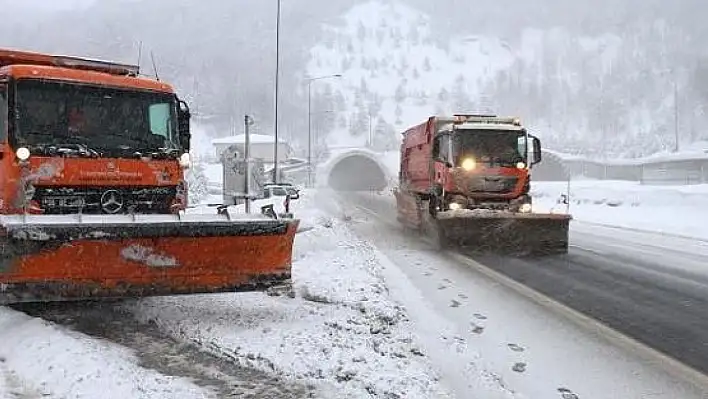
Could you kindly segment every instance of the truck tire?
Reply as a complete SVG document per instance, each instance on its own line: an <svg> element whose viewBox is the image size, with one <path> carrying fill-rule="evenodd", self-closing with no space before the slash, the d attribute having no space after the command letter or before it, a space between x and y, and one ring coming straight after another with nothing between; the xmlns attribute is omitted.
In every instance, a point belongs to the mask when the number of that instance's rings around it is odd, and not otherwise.
<svg viewBox="0 0 708 399"><path fill-rule="evenodd" d="M436 218L438 211L438 197L434 195L431 195L428 200L428 210L430 215L434 218Z"/></svg>

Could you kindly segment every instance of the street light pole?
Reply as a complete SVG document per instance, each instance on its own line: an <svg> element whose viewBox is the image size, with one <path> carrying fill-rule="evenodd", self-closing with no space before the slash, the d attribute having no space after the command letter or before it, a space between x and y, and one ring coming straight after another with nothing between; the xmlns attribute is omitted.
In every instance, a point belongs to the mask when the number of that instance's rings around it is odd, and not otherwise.
<svg viewBox="0 0 708 399"><path fill-rule="evenodd" d="M679 142L679 117L678 94L678 87L675 75L673 81L674 89L674 117L675 143L675 147L674 152L678 152L680 147Z"/></svg>
<svg viewBox="0 0 708 399"><path fill-rule="evenodd" d="M308 168L307 187L312 187L312 162L311 158L312 154L311 119L311 86L312 80L309 80L307 85L308 87L308 143L307 162Z"/></svg>
<svg viewBox="0 0 708 399"><path fill-rule="evenodd" d="M274 155L273 178L273 183L278 184L278 147L279 143L278 136L278 105L279 83L279 36L280 24L281 4L281 0L277 0L276 33L276 57L275 80L275 91L274 122Z"/></svg>
<svg viewBox="0 0 708 399"><path fill-rule="evenodd" d="M312 92L311 90L311 86L313 82L318 80L330 78L338 78L342 76L341 74L331 74L333 75L328 75L311 78L307 79L308 93L308 148L307 163L308 171L307 186L311 188L312 182L312 130L311 117L312 113L311 108L311 96Z"/></svg>

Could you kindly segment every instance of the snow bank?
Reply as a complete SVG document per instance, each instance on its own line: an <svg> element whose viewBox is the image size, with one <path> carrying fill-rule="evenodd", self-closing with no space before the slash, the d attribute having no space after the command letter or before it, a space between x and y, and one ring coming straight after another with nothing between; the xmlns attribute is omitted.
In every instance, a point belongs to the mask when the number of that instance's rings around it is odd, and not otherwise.
<svg viewBox="0 0 708 399"><path fill-rule="evenodd" d="M708 220L708 185L674 186L649 186L631 182L613 181L579 180L570 182L570 212L576 221L597 223L620 227L647 230L668 234L684 235L708 240L708 228L703 221ZM566 205L556 203L560 196L567 192L567 183L559 182L536 182L532 189L535 211L540 212L552 210L565 213Z"/></svg>
<svg viewBox="0 0 708 399"><path fill-rule="evenodd" d="M138 360L128 349L89 337L54 325L48 322L0 306L0 397L7 398L16 397L99 398L109 399L170 397L189 398L215 397L212 393L180 378L167 376L138 366Z"/></svg>
<svg viewBox="0 0 708 399"><path fill-rule="evenodd" d="M154 321L165 331L178 339L193 342L211 352L242 364L291 379L308 381L322 389L325 397L395 397L418 398L444 397L449 394L436 382L437 377L411 328L407 312L392 299L381 275L381 265L371 248L355 239L348 229L345 221L331 218L310 207L311 195L305 190L302 199L294 204L295 215L311 228L297 235L294 253L293 275L295 298L267 296L261 293L204 295L187 297L153 298L140 301L132 310L141 319Z"/></svg>

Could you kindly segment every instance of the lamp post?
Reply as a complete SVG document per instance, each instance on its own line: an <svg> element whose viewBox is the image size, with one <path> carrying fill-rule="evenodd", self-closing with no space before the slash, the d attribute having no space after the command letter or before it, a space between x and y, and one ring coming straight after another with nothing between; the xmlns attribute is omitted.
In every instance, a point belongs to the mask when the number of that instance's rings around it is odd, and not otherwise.
<svg viewBox="0 0 708 399"><path fill-rule="evenodd" d="M281 4L281 0L277 0L276 27L276 57L275 80L275 84L274 127L274 152L273 183L278 184L278 146L279 142L278 137L278 105L279 83L279 36L280 24Z"/></svg>
<svg viewBox="0 0 708 399"><path fill-rule="evenodd" d="M679 152L679 116L678 93L678 86L677 81L674 75L673 82L673 87L674 91L673 95L674 109L674 125L675 143L675 147L674 152Z"/></svg>
<svg viewBox="0 0 708 399"><path fill-rule="evenodd" d="M308 93L308 153L307 157L308 171L308 178L307 183L308 187L311 187L312 181L312 162L311 158L312 152L312 130L311 117L312 113L311 108L311 90L312 82L319 80L330 78L339 78L343 75L339 74L331 74L333 75L328 75L311 78L307 79Z"/></svg>

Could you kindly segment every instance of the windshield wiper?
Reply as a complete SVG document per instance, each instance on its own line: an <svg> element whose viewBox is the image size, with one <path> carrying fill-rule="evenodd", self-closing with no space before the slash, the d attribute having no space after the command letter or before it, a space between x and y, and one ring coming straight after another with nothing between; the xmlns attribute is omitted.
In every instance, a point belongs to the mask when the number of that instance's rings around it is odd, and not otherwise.
<svg viewBox="0 0 708 399"><path fill-rule="evenodd" d="M55 143L48 145L37 145L37 147L44 155L53 156L72 156L92 158L96 158L101 157L101 153L83 144L73 143Z"/></svg>

